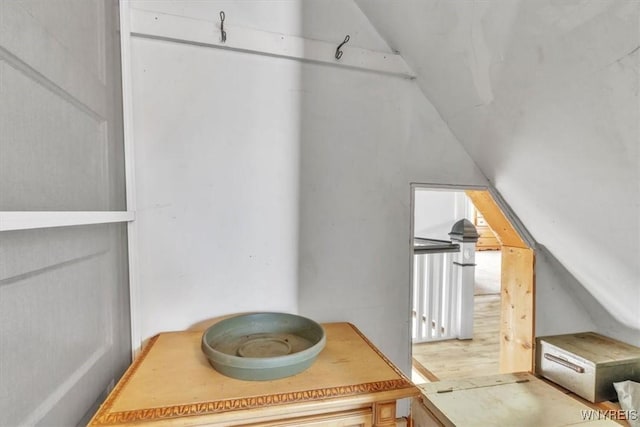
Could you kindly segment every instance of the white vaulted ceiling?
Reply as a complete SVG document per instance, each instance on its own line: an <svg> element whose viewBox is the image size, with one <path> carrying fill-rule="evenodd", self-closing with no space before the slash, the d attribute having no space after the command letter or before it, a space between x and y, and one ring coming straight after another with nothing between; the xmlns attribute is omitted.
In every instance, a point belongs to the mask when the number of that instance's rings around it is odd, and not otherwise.
<svg viewBox="0 0 640 427"><path fill-rule="evenodd" d="M640 74L640 3L632 0L419 0L355 0L392 49L400 53L418 75L418 85L486 176L496 187L538 242L546 247L553 255L612 316L628 327L640 330L640 106L638 97Z"/></svg>

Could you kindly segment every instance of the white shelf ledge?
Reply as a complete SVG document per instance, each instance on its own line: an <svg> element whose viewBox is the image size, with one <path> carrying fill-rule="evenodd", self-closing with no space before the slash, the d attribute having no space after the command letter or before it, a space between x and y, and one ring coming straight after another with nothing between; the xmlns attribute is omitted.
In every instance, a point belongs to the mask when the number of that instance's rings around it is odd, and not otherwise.
<svg viewBox="0 0 640 427"><path fill-rule="evenodd" d="M135 220L135 212L119 211L28 211L24 212L20 211L4 211L0 213L0 231L10 231L32 229L56 227L127 222Z"/></svg>
<svg viewBox="0 0 640 427"><path fill-rule="evenodd" d="M340 60L335 59L336 48L344 40L345 34L338 35L335 43L302 38L297 36L287 35L240 27L224 25L227 36L226 43L221 42L220 21L209 21L131 8L131 35L136 36L232 50L330 65L398 76L411 79L417 77L399 54L374 51L350 46L346 44L341 48L343 55Z"/></svg>

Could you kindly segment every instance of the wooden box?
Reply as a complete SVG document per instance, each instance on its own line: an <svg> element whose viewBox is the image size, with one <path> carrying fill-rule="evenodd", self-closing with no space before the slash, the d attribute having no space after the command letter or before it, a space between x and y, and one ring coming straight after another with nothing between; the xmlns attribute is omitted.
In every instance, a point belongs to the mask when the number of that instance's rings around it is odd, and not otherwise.
<svg viewBox="0 0 640 427"><path fill-rule="evenodd" d="M591 402L598 402L614 399L618 397L612 383L627 380L640 381L640 348L591 332L543 337L537 338L536 357L536 373L558 384Z"/></svg>
<svg viewBox="0 0 640 427"><path fill-rule="evenodd" d="M598 422L585 418L584 414L588 414L592 409L584 403L529 373L512 373L453 380L448 380L418 385L423 395L412 402L412 415L414 427L447 427L458 426L471 427L504 426L584 427L607 426L614 427L619 425L616 421L603 419Z"/></svg>

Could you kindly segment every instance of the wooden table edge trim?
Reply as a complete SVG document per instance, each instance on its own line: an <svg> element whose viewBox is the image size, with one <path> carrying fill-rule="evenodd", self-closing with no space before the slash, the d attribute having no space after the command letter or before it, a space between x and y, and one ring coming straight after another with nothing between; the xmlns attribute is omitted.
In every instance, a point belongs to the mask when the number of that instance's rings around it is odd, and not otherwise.
<svg viewBox="0 0 640 427"><path fill-rule="evenodd" d="M149 340L137 357L125 372L109 395L100 407L89 424L95 423L100 424L104 423L103 420L107 417L107 413L113 405L116 399L118 398L121 391L138 369L142 362L147 356L153 346L161 334L158 334L149 339Z"/></svg>
<svg viewBox="0 0 640 427"><path fill-rule="evenodd" d="M394 370L394 372L407 382L412 386L415 387L415 386L404 373L383 354L355 325L351 324L353 323L345 322L350 326L369 346L385 363Z"/></svg>
<svg viewBox="0 0 640 427"><path fill-rule="evenodd" d="M105 425L143 421L155 421L180 417L206 415L295 403L310 402L320 399L324 400L351 396L356 397L362 394L369 393L396 392L397 398L409 398L421 394L416 386L353 324L346 322L336 322L348 324L366 343L400 378L398 379L335 387L257 396L235 399L226 399L217 401L196 403L109 413L109 411L123 389L142 363L161 334L152 337L142 351L117 384L106 400L101 406L91 422L92 425Z"/></svg>

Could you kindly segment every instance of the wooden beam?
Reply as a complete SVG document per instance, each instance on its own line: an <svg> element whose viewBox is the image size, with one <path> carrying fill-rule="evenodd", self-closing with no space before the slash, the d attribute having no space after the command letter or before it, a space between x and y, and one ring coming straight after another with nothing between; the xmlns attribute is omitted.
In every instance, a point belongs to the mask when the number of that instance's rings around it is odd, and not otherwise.
<svg viewBox="0 0 640 427"><path fill-rule="evenodd" d="M502 245L512 247L528 248L528 245L502 211L488 191L484 190L468 190L464 192L471 200L474 205L482 214L485 220L489 226L496 235Z"/></svg>
<svg viewBox="0 0 640 427"><path fill-rule="evenodd" d="M500 340L500 372L504 373L528 371L532 371L534 358L534 315L534 251L529 248L502 246L501 287L501 317Z"/></svg>
<svg viewBox="0 0 640 427"><path fill-rule="evenodd" d="M275 57L285 58L392 75L412 79L417 77L399 54L373 51L345 44L341 49L344 53L339 61L335 57L336 49L343 41L345 34L337 35L337 39L332 43L288 35L228 25L225 23L224 27L227 35L226 42L221 42L220 21L197 19L131 8L131 35L191 44L201 46L226 49Z"/></svg>
<svg viewBox="0 0 640 427"><path fill-rule="evenodd" d="M412 369L414 369L423 377L427 380L431 382L441 381L440 380L435 374L434 374L424 366L416 359L412 356Z"/></svg>

